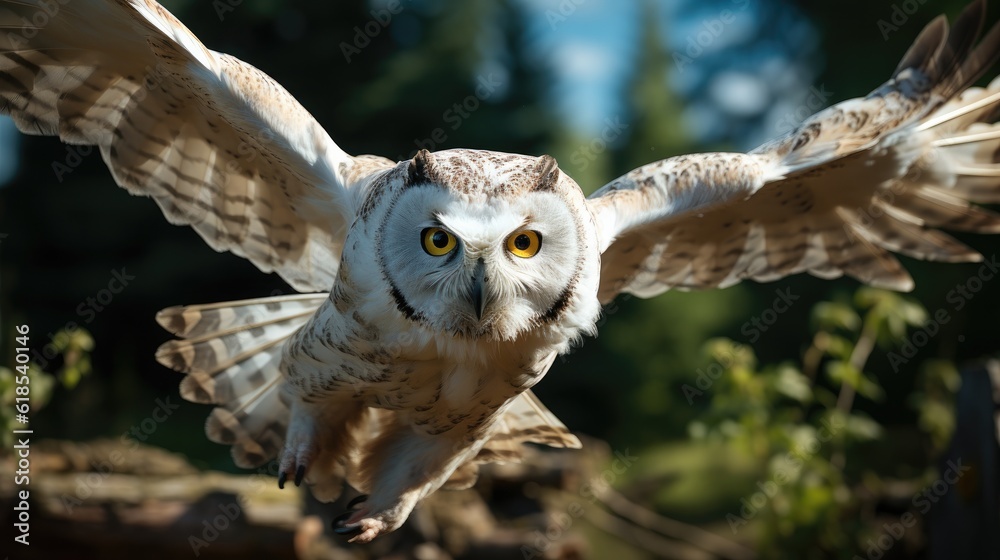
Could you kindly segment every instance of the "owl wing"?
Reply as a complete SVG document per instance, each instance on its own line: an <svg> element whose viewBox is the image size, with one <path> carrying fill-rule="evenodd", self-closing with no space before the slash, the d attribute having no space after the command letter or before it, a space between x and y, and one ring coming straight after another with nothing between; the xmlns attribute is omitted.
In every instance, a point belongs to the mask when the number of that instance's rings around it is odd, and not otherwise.
<svg viewBox="0 0 1000 560"><path fill-rule="evenodd" d="M117 183L133 194L153 197L171 223L191 225L215 251L231 251L248 259L265 272L275 271L299 291L328 291L333 284L347 226L352 222L363 179L373 171L392 164L380 158L347 156L291 94L261 71L233 57L208 50L187 28L153 0L76 0L67 3L42 0L2 0L0 10L0 107L24 133L58 135L64 142L97 146Z"/></svg>
<svg viewBox="0 0 1000 560"><path fill-rule="evenodd" d="M1000 203L1000 126L993 123L1000 107L1000 78L984 89L968 88L1000 58L1000 25L992 27L979 42L986 3L977 0L961 14L950 31L943 15L927 26L904 57L890 80L866 97L842 102L814 115L790 133L747 154L704 154L667 159L636 169L594 193L588 201L598 228L603 253L600 298L606 303L622 292L648 298L670 289L701 289L730 286L747 278L766 282L803 271L827 279L847 274L869 284L901 290L912 289L912 280L889 251L927 260L974 261L982 256L934 228L987 233L1000 232L1000 216L968 203Z"/></svg>

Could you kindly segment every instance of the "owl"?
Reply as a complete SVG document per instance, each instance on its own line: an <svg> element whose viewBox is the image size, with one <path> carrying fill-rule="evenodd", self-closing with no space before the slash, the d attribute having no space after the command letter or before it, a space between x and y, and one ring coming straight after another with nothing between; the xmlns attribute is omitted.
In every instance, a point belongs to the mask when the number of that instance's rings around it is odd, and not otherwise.
<svg viewBox="0 0 1000 560"><path fill-rule="evenodd" d="M647 299L669 290L721 289L747 279L765 282L802 272L829 279L845 274L872 285L909 291L913 281L891 253L937 261L976 261L982 257L937 229L1000 233L999 216L970 203L1000 203L1000 129L992 122L1000 109L1000 79L983 88L972 87L1000 56L1000 25L982 35L986 2L974 1L950 27L942 16L926 27L887 81L866 97L844 101L812 116L792 131L748 153L699 153L651 163L617 179L587 198L553 158L461 149L418 153L409 161L348 155L291 95L261 71L233 57L210 50L154 0L2 0L0 15L0 96L3 111L26 133L57 136L67 143L96 145L116 182L133 194L152 197L171 223L192 226L214 250L232 252L287 281L300 295L168 308L156 320L178 338L161 346L155 359L185 374L179 390L187 400L215 405L205 426L209 439L230 446L236 465L252 468L277 459L279 486L305 483L320 501L336 500L346 482L362 493L335 522L335 530L363 543L399 528L420 500L438 489L470 486L482 463L519 460L525 442L577 448L581 443L530 392L562 353L594 331L603 306L623 292Z"/></svg>

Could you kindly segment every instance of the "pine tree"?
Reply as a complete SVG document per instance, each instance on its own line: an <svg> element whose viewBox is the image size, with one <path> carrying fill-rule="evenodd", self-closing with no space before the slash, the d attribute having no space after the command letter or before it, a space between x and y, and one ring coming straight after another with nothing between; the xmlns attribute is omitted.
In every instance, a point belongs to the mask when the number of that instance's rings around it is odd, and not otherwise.
<svg viewBox="0 0 1000 560"><path fill-rule="evenodd" d="M529 59L523 36L524 8L509 0L469 0L449 3L447 9L433 10L416 6L409 8L420 37L414 44L399 50L382 63L378 77L368 84L357 84L353 98L351 130L370 129L378 130L389 150L383 153L392 159L406 159L422 147L432 151L462 147L534 154L543 152L549 143L555 123L540 106L544 93L545 69Z"/></svg>
<svg viewBox="0 0 1000 560"><path fill-rule="evenodd" d="M625 95L628 101L624 121L628 127L625 145L617 158L616 164L620 171L624 172L655 161L684 153L689 149L690 143L681 122L681 102L671 89L669 83L669 70L673 64L671 56L665 46L663 35L654 1L645 0L642 5L638 54L631 77L625 87Z"/></svg>

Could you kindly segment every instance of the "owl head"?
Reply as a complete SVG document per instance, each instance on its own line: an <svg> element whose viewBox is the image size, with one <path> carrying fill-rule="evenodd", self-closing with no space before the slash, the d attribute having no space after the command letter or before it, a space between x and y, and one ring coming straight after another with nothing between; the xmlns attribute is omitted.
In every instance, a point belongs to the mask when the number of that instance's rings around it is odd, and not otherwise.
<svg viewBox="0 0 1000 560"><path fill-rule="evenodd" d="M511 341L547 325L586 331L592 328L600 309L596 296L599 273L599 257L595 228L579 186L559 169L553 157L534 157L467 150L452 150L433 154L423 151L394 169L394 198L376 234L379 260L398 309L410 319L437 331L459 336Z"/></svg>

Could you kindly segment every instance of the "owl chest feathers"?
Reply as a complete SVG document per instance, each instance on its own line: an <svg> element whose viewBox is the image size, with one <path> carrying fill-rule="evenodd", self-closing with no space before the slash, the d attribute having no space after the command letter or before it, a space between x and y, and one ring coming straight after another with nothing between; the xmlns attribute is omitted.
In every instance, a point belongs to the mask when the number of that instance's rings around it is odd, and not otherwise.
<svg viewBox="0 0 1000 560"><path fill-rule="evenodd" d="M366 406L405 412L415 427L434 435L457 427L475 428L489 421L506 402L537 383L547 371L559 348L566 344L565 335L557 332L533 333L512 341L500 342L436 333L409 319L396 308L390 295L345 279L305 327L296 333L286 348L283 363L289 384L304 398L313 401L347 399L364 401Z"/></svg>

